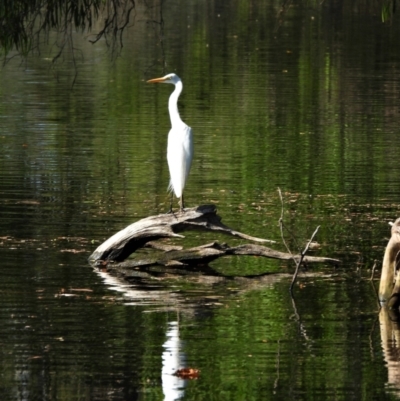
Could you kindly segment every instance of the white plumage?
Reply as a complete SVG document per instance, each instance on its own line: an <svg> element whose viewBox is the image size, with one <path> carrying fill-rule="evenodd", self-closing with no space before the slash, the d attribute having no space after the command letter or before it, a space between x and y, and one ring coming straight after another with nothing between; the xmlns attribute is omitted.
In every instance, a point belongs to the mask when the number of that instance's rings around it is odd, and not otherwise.
<svg viewBox="0 0 400 401"><path fill-rule="evenodd" d="M169 74L161 78L152 79L146 82L153 83L169 83L175 85L175 89L169 99L168 105L171 123L171 129L168 136L167 157L170 175L170 180L169 189L173 191L176 197L180 199L180 210L184 211L184 205L183 192L191 167L193 156L193 140L192 129L181 120L178 109L178 100L183 88L182 80L175 74ZM172 210L172 200L171 202L171 212Z"/></svg>

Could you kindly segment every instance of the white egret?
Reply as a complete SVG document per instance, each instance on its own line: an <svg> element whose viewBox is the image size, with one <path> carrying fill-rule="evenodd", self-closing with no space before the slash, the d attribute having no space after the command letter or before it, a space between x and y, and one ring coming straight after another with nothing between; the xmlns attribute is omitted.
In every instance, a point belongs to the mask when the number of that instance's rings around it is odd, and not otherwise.
<svg viewBox="0 0 400 401"><path fill-rule="evenodd" d="M170 175L170 180L169 189L175 193L176 197L180 199L179 203L181 211L184 211L184 205L183 192L190 170L193 157L193 140L192 129L181 120L178 109L178 100L183 88L182 80L176 74L172 73L163 77L153 79L146 81L149 83L167 83L175 85L175 89L170 96L168 106L171 123L171 128L168 135L167 158ZM171 197L171 205L170 212L172 212L172 194Z"/></svg>

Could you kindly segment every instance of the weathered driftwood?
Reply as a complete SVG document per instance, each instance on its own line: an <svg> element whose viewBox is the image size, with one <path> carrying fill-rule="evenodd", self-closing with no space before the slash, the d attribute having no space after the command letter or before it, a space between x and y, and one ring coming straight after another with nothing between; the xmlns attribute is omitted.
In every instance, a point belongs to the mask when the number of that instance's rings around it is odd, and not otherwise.
<svg viewBox="0 0 400 401"><path fill-rule="evenodd" d="M193 248L185 249L181 247L166 245L156 241L162 238L184 238L178 232L193 229L200 229L223 233L259 243L274 242L270 240L254 237L234 230L222 224L221 219L217 214L215 205L204 205L196 208L188 209L183 213L171 214L165 214L149 217L132 224L110 238L98 247L89 258L90 262L99 265L107 265L111 262L119 262L117 269L145 268L151 266L171 266L205 265L220 257L230 255L249 255L286 260L292 259L299 260L302 255L293 255L275 250L261 245L247 244L231 247L226 244L215 242ZM123 262L130 254L143 247L149 247L164 251L155 256L132 259ZM304 256L303 263L328 263L336 265L341 262L335 259L320 257ZM111 269L117 268L114 264Z"/></svg>
<svg viewBox="0 0 400 401"><path fill-rule="evenodd" d="M400 275L399 271L400 253L400 217L392 224L391 233L391 237L386 248L383 261L379 291L379 297L380 301L387 302L389 307L399 307L400 303Z"/></svg>
<svg viewBox="0 0 400 401"><path fill-rule="evenodd" d="M203 229L225 233L255 242L275 242L270 240L253 237L233 230L221 223L221 219L216 213L216 207L213 205L204 205L194 208L188 209L183 213L163 214L146 218L132 224L114 235L97 248L89 258L90 261L104 260L121 261L126 259L129 255L150 242L163 238L185 238L179 232L192 229Z"/></svg>

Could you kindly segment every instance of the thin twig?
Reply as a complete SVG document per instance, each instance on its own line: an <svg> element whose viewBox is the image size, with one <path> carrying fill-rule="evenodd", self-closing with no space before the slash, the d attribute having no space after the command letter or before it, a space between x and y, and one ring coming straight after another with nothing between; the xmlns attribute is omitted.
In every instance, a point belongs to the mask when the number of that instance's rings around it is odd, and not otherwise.
<svg viewBox="0 0 400 401"><path fill-rule="evenodd" d="M382 305L379 299L379 296L376 288L373 282L375 270L376 268L377 262L378 261L374 260L374 266L373 264L370 280L371 284L373 288L374 293L377 301L378 307L378 313L382 307Z"/></svg>
<svg viewBox="0 0 400 401"><path fill-rule="evenodd" d="M283 234L283 230L284 230L289 234L291 238L294 243L294 245L298 251L299 252L302 250L298 244L297 239L293 233L288 228L284 223L283 218L284 210L283 197L280 189L278 186L278 190L281 202L281 216L279 221L281 232L281 234L282 240L285 246L289 253L291 253L291 252L284 238ZM296 261L293 257L293 260L296 264Z"/></svg>
<svg viewBox="0 0 400 401"><path fill-rule="evenodd" d="M377 262L376 261L375 259L374 264L372 268L372 271L370 279L372 281L374 277L374 274Z"/></svg>
<svg viewBox="0 0 400 401"><path fill-rule="evenodd" d="M370 280L377 303L378 307L378 313L382 307L382 305L380 301L378 293L373 282L372 278L371 276L371 280ZM373 268L375 268L375 263Z"/></svg>
<svg viewBox="0 0 400 401"><path fill-rule="evenodd" d="M278 191L281 202L281 215L279 219L280 232L281 234L282 241L286 248L288 252L292 257L295 263L296 263L296 261L292 254L290 249L287 244L284 237L283 230L283 221L284 207L282 194L280 189L278 186Z"/></svg>
<svg viewBox="0 0 400 401"><path fill-rule="evenodd" d="M305 248L301 253L301 256L299 260L296 264L296 269L292 279L292 282L290 287L290 291L292 294L293 287L296 280L298 274L299 268L308 250L310 245L318 231L320 227L321 226L317 226L317 227L312 235Z"/></svg>
<svg viewBox="0 0 400 401"><path fill-rule="evenodd" d="M301 252L300 259L297 261L293 255L286 242L284 237L283 230L283 215L284 211L283 200L282 194L280 189L278 186L278 192L280 197L281 203L281 215L279 221L281 236L283 243L285 246L288 252L291 256L296 265L296 269L294 274L292 280L290 287L290 291L292 294L294 284L296 280L298 273L300 267L305 256L308 251L310 245L318 231L320 227L320 226L317 227L307 244L303 251Z"/></svg>

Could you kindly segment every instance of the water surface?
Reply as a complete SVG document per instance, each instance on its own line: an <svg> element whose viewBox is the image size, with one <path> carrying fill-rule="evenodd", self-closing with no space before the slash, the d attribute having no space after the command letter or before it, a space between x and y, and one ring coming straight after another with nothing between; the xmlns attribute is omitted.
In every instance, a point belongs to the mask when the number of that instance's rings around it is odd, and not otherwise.
<svg viewBox="0 0 400 401"><path fill-rule="evenodd" d="M396 349L390 335L397 330L380 314L375 292L383 251L389 237L389 222L398 217L398 92L400 77L399 23L382 23L379 12L336 6L328 3L312 6L293 5L282 12L277 2L205 2L171 0L162 9L163 26L148 21L160 20L160 8L138 7L136 19L124 36L124 45L118 57L112 58L104 40L93 45L77 32L73 38L81 56L75 66L69 49L55 66L50 61L52 46L22 62L15 58L2 68L0 79L0 230L1 278L0 338L1 352L0 392L3 400L61 400L260 399L383 400L396 398L399 390ZM169 210L168 173L165 154L169 120L167 105L172 86L145 84L146 80L175 71L185 84L179 107L183 119L194 129L195 157L185 193L188 206L215 203L225 224L252 235L277 240L276 248L284 251L278 222L283 209L277 188L282 190L286 241L294 253L302 249L317 226L321 226L316 238L321 247L312 254L342 259L342 266L309 266L301 272L292 298L288 291L294 264L249 257L232 257L212 262L216 275L145 275L124 283L88 265L87 258L100 243L135 220ZM170 373L179 366L200 369L199 378L183 381ZM217 239L233 244L238 240L189 233L186 243L193 245Z"/></svg>

